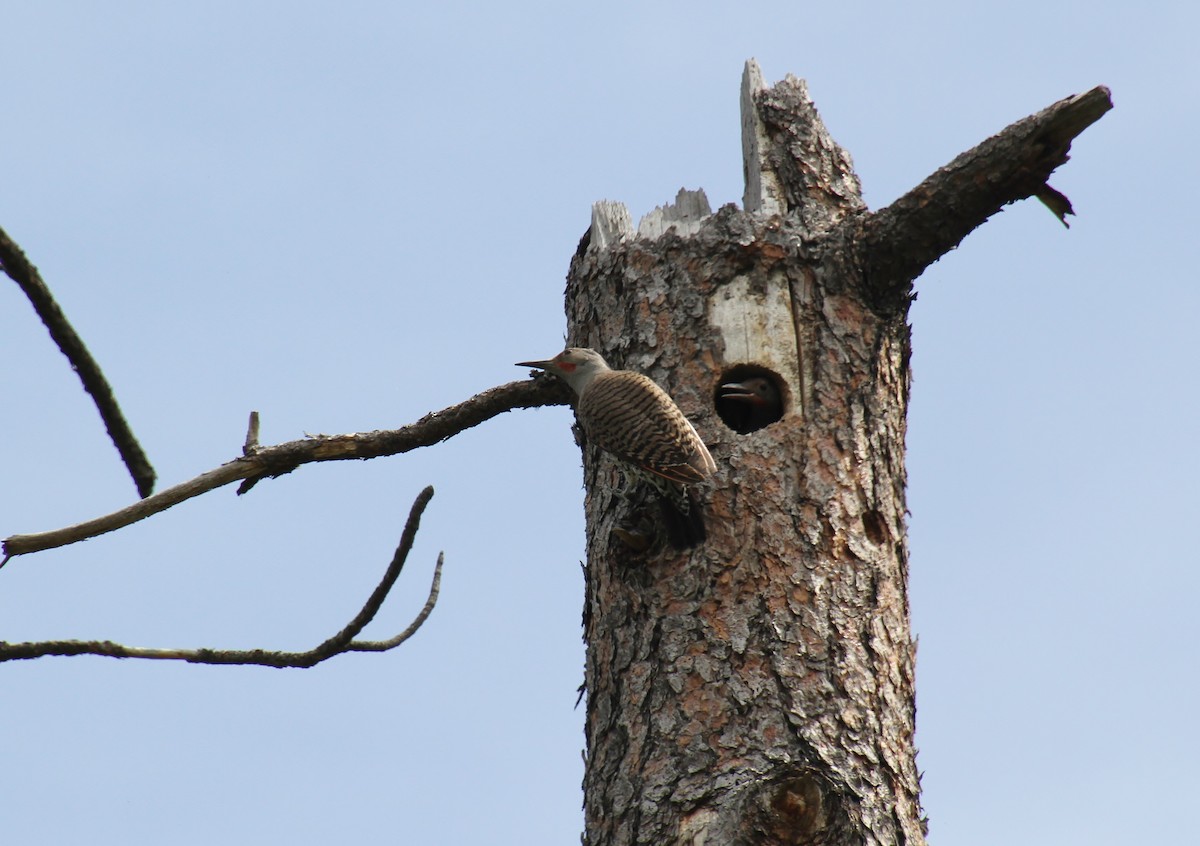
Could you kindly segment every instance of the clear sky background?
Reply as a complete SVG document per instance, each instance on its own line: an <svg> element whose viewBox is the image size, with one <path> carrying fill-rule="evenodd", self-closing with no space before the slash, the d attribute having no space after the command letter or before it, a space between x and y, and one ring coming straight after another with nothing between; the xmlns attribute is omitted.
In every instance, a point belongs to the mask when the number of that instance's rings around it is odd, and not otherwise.
<svg viewBox="0 0 1200 846"><path fill-rule="evenodd" d="M1117 107L1083 134L1052 183L1076 204L1068 232L1036 201L1007 208L917 280L909 466L913 630L918 636L918 756L934 844L1190 843L1200 782L1196 509L1197 147L1200 13L1192 3L1011 3L381 3L0 3L0 223L26 250L103 367L166 487L237 456L251 409L262 412L262 442L395 427L528 372L511 362L552 355L562 346L564 273L596 199L623 200L636 219L683 188L704 188L714 206L742 200L738 91L744 60L756 56L768 81L803 76L833 136L852 153L871 208L883 207L967 147L1065 96L1109 84ZM576 843L580 832L583 524L580 464L564 407L508 414L435 448L396 458L305 467L239 498L225 488L113 535L11 562L0 574L0 640L107 639L140 646L306 649L339 629L358 608L387 564L414 496L428 483L437 487L403 581L367 635L385 637L404 627L423 603L438 550L447 554L441 603L416 638L387 655L346 655L309 671L208 667L84 657L0 664L0 837L10 844ZM128 505L136 494L87 396L14 284L0 277L0 536L57 528Z"/></svg>

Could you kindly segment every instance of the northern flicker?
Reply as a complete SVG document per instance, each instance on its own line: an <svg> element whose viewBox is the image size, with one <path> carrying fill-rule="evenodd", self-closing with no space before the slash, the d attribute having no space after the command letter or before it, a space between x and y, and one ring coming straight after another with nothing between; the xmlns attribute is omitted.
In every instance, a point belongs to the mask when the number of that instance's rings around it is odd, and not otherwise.
<svg viewBox="0 0 1200 846"><path fill-rule="evenodd" d="M584 348L568 348L550 360L517 363L551 372L566 381L577 394L576 416L587 440L630 466L659 492L668 538L676 549L687 549L702 542L706 535L701 507L690 488L712 476L717 467L698 433L667 393L646 375L626 370L612 370L598 352Z"/></svg>
<svg viewBox="0 0 1200 846"><path fill-rule="evenodd" d="M778 387L770 380L761 376L755 376L740 382L721 384L718 396L718 411L722 419L735 431L741 434L754 432L782 418L782 401Z"/></svg>

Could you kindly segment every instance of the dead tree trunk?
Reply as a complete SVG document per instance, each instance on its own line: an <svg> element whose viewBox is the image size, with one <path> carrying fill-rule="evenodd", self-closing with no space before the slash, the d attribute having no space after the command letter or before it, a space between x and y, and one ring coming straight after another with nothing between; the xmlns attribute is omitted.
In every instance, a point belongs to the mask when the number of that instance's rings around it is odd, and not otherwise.
<svg viewBox="0 0 1200 846"><path fill-rule="evenodd" d="M1045 184L1075 136L1111 106L1105 89L1068 99L1013 126L956 160L886 210L867 212L849 157L827 134L801 81L790 77L769 90L751 61L743 83L743 139L747 184L743 210L729 205L711 215L703 192L681 192L675 205L650 214L635 234L624 206L601 202L570 268L566 297L569 345L596 348L615 367L644 371L666 387L709 445L720 469L705 498L708 543L685 554L653 540L655 512L629 493L613 460L591 447L584 450L588 540L585 619L588 757L585 776L586 844L924 843L914 742L914 653L907 596L904 439L909 380L911 282L923 269L1004 204L1024 197L1063 198ZM756 375L767 377L783 392L782 419L744 435L729 427L717 400L720 384Z"/></svg>

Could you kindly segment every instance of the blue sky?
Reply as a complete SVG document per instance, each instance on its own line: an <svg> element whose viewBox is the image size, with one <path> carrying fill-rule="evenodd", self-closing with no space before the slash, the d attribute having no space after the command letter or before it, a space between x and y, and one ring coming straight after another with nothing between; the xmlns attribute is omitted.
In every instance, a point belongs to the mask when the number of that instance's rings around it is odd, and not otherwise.
<svg viewBox="0 0 1200 846"><path fill-rule="evenodd" d="M550 356L562 345L562 278L596 199L623 200L636 218L684 188L704 188L714 206L742 198L738 90L743 61L756 56L768 80L804 76L832 135L852 153L870 207L882 207L967 147L1061 97L1109 84L1117 107L1083 135L1054 181L1079 211L1067 232L1035 201L1007 208L917 280L908 467L914 633L918 634L918 739L932 843L1186 842L1198 779L1196 463L1196 249L1197 11L1185 4L1017 3L915 4L575 4L3 3L0 224L24 247L107 372L165 487L236 456L250 409L263 414L262 441L394 427L525 373L510 362ZM226 488L111 536L13 561L0 574L0 640L104 638L141 646L308 648L343 626L378 580L418 490L437 487L405 576L368 635L384 637L404 627L423 602L437 551L447 553L441 602L423 631L392 654L344 656L310 671L198 667L84 657L0 665L0 739L6 774L0 812L9 843L574 843L580 829L582 518L579 461L564 408L508 414L436 448L392 459L305 468L239 498ZM135 493L78 382L13 284L0 279L1 536L59 527L127 505Z"/></svg>

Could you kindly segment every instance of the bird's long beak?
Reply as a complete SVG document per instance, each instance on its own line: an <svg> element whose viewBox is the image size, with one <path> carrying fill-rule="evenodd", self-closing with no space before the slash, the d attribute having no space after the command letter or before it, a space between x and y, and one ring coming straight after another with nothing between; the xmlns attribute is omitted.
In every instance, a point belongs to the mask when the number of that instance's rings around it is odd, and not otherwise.
<svg viewBox="0 0 1200 846"><path fill-rule="evenodd" d="M746 386L745 383L728 383L720 386L721 398L739 401L759 402L760 399L756 392Z"/></svg>
<svg viewBox="0 0 1200 846"><path fill-rule="evenodd" d="M516 366L531 367L545 370L549 368L553 362L553 360L544 360L540 361L535 361L519 362L514 365Z"/></svg>

